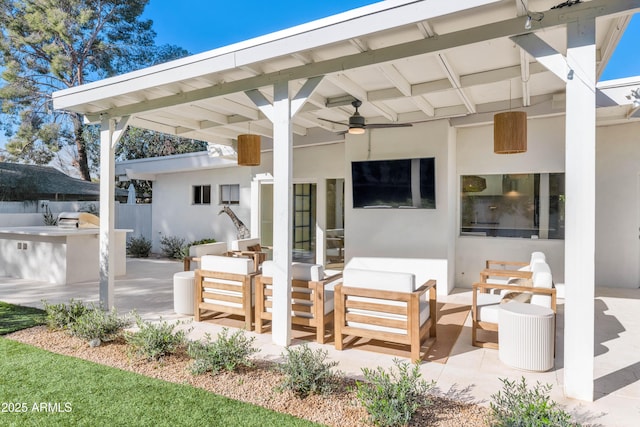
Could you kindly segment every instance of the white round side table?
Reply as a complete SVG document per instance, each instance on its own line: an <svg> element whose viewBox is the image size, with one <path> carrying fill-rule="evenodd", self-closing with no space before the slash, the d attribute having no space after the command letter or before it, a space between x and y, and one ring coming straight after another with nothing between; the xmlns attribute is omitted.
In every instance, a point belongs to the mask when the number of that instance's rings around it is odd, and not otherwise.
<svg viewBox="0 0 640 427"><path fill-rule="evenodd" d="M507 365L519 369L534 371L546 371L552 368L554 363L555 325L555 316L552 309L538 305L512 301L501 306L499 312L499 324L498 328L499 346L499 359Z"/></svg>
<svg viewBox="0 0 640 427"><path fill-rule="evenodd" d="M174 312L181 314L192 315L194 314L195 297L195 284L194 271L182 271L174 274L173 279Z"/></svg>

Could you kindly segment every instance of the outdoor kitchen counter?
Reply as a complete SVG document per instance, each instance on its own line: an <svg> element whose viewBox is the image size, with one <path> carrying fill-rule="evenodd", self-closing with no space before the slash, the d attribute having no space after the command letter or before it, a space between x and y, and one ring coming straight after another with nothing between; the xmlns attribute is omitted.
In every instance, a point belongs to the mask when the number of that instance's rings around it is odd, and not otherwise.
<svg viewBox="0 0 640 427"><path fill-rule="evenodd" d="M71 229L52 226L32 226L30 227L0 227L0 276L7 276L60 284L74 283L99 280L99 228L83 228ZM115 255L115 275L120 276L126 274L126 233L132 231L127 229L115 229L115 242L110 246Z"/></svg>

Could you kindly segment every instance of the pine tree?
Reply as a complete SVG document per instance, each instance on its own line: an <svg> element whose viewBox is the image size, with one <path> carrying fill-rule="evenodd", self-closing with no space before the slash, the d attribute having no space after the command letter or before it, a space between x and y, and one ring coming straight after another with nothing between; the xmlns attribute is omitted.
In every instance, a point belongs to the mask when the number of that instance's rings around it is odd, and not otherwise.
<svg viewBox="0 0 640 427"><path fill-rule="evenodd" d="M68 88L186 55L186 51L174 46L156 47L154 43L155 34L151 20L142 20L141 16L149 0L0 0L0 63L4 84L0 89L2 124L9 139L6 148L6 160L40 164L48 164L63 146L71 146L75 152L75 164L82 179L91 180L87 142L83 135L85 129L81 115L68 112L57 112L52 109L51 94L55 91Z"/></svg>

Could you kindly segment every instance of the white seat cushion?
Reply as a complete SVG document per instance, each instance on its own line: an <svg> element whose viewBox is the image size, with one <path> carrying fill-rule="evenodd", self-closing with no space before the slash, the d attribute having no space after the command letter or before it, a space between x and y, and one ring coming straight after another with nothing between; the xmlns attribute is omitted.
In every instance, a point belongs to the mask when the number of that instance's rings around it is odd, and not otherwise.
<svg viewBox="0 0 640 427"><path fill-rule="evenodd" d="M201 257L201 269L203 270L228 273L246 275L251 274L254 270L253 260L249 258L241 258L212 255L206 255Z"/></svg>
<svg viewBox="0 0 640 427"><path fill-rule="evenodd" d="M348 287L363 288L385 291L394 291L410 293L416 290L415 275L410 273L384 271L364 270L352 268L346 268L343 273L343 285ZM406 316L370 310L358 309L349 309L348 312L351 313L374 318L379 318L399 320L406 320ZM407 334L406 330L375 325L357 322L347 322L348 326L357 327L364 329L396 333ZM406 302L383 299L350 296L347 298L357 301L390 305L406 306ZM420 326L430 318L430 307L425 294L420 303Z"/></svg>
<svg viewBox="0 0 640 427"><path fill-rule="evenodd" d="M498 323L500 304L502 297L501 295L490 294L484 293L477 293L477 308L476 319L480 321L492 323Z"/></svg>

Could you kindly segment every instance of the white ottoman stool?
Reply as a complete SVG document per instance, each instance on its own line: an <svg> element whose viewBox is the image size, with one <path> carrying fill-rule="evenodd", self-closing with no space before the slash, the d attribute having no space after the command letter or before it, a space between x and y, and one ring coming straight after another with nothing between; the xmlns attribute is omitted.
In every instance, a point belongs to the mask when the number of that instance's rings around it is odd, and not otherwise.
<svg viewBox="0 0 640 427"><path fill-rule="evenodd" d="M174 274L173 279L174 312L182 314L192 315L194 314L195 294L195 286L194 271L182 271Z"/></svg>
<svg viewBox="0 0 640 427"><path fill-rule="evenodd" d="M499 311L499 325L498 329L499 345L499 359L507 365L519 369L534 371L546 371L552 368L554 363L555 321L554 311L549 308L533 304L512 301L502 305Z"/></svg>

